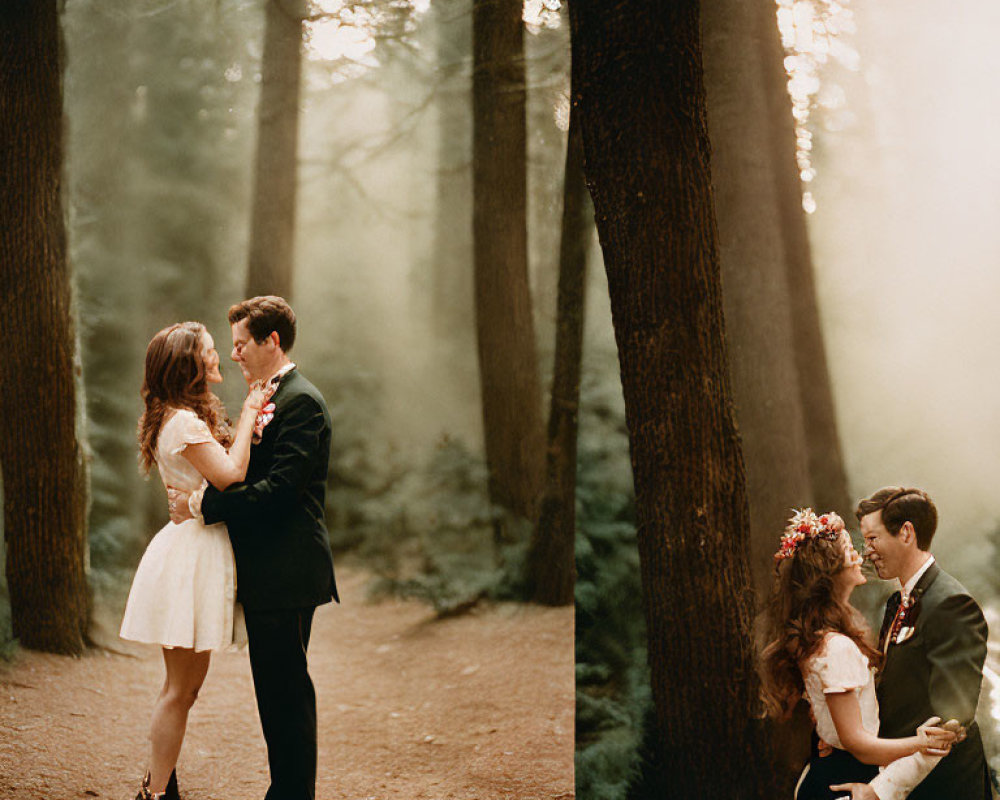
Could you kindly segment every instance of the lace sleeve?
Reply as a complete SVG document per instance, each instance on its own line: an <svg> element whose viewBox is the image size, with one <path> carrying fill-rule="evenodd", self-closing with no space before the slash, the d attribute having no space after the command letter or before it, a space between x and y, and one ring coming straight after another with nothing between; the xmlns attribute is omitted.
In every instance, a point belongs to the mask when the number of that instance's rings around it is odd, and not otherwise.
<svg viewBox="0 0 1000 800"><path fill-rule="evenodd" d="M880 773L869 784L881 800L903 800L931 771L941 759L941 756L929 756L919 752L908 756L897 759L882 769Z"/></svg>
<svg viewBox="0 0 1000 800"><path fill-rule="evenodd" d="M815 667L818 673L824 694L844 692L864 687L871 678L868 659L851 639L842 634L829 634L826 640L824 650L816 659Z"/></svg>
<svg viewBox="0 0 1000 800"><path fill-rule="evenodd" d="M195 413L185 409L177 410L174 417L169 421L170 427L167 452L172 455L180 454L188 445L199 444L214 441L212 434L206 423L198 417Z"/></svg>

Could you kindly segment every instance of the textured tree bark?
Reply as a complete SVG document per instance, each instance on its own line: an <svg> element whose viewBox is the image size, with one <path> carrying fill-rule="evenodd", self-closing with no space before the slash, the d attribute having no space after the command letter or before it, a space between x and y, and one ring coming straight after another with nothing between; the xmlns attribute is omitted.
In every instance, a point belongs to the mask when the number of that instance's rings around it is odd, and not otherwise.
<svg viewBox="0 0 1000 800"><path fill-rule="evenodd" d="M473 8L473 215L475 308L486 456L491 501L526 519L533 519L543 480L545 440L541 414L541 395L527 266L525 89L521 5L505 0L475 0Z"/></svg>
<svg viewBox="0 0 1000 800"><path fill-rule="evenodd" d="M802 193L798 166L795 161L795 132L783 61L784 55L772 8L771 13L761 14L756 24L763 30L759 37L764 68L761 76L769 106L771 125L769 140L773 149L773 170L784 245L787 281L791 298L791 315L799 389L806 439L813 499L817 509L835 510L849 521L852 517L855 504L849 493L824 342L806 219L802 206Z"/></svg>
<svg viewBox="0 0 1000 800"><path fill-rule="evenodd" d="M758 771L762 742L755 717L756 687L751 631L754 597L749 568L748 514L741 448L734 419L727 363L717 234L713 208L699 29L699 4L694 0L659 3L654 0L574 0L569 4L573 45L574 110L580 113L587 180L593 199L608 279L629 433L636 495L637 533L643 585L651 686L655 709L654 754L645 777L644 796L667 798L758 798L762 782Z"/></svg>
<svg viewBox="0 0 1000 800"><path fill-rule="evenodd" d="M761 596L769 593L773 572L772 554L790 507L809 505L851 517L813 281L812 264L795 155L794 125L774 7L770 4L742 3L737 0L704 0L702 22L706 80L728 335L737 412L746 460L751 517L751 550L756 589ZM803 706L790 722L772 726L774 793L789 797L808 752L809 719Z"/></svg>
<svg viewBox="0 0 1000 800"><path fill-rule="evenodd" d="M297 167L302 31L302 21L307 11L307 0L268 0L266 6L261 91L258 113L258 133L256 167L253 192L248 273L246 295L276 294L289 299L292 292L297 183Z"/></svg>
<svg viewBox="0 0 1000 800"><path fill-rule="evenodd" d="M767 22L777 32L774 9L769 3L744 3L739 0L702 0L702 34L716 214L718 223L727 337L734 397L746 468L750 518L752 572L758 594L766 596L773 577L773 553L792 507L813 506L808 449L796 359L795 330L792 317L794 302L790 292L782 213L774 159L783 156L794 164L794 142L781 141L792 149L782 153L771 143L774 129L762 38L768 37Z"/></svg>
<svg viewBox="0 0 1000 800"><path fill-rule="evenodd" d="M774 7L769 4L747 4L732 0L704 0L702 20L706 84L713 151L712 162L721 249L727 327L737 411L746 462L751 516L751 550L756 589L763 596L770 590L777 538L791 507L809 505L846 514L850 513L812 277L812 266L795 155L794 127ZM790 723L773 726L774 792L789 796L808 751L809 719L802 708Z"/></svg>
<svg viewBox="0 0 1000 800"><path fill-rule="evenodd" d="M0 361L0 466L3 472L6 567L14 636L27 648L75 655L83 651L87 623L89 595L86 580L86 479L83 448L77 437L75 340L62 199L62 65L57 0L9 0L0 7L0 322L5 352Z"/></svg>
<svg viewBox="0 0 1000 800"><path fill-rule="evenodd" d="M575 497L580 376L583 344L587 251L593 216L583 172L582 147L576 113L571 115L565 166L560 252L555 358L548 430L545 489L528 556L528 571L532 600L550 605L571 604L574 599L575 577Z"/></svg>

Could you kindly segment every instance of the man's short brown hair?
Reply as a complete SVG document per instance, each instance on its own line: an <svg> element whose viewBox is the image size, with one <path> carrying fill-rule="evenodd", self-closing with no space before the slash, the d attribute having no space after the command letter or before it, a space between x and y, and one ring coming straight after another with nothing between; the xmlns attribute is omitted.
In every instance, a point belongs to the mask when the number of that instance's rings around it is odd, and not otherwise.
<svg viewBox="0 0 1000 800"><path fill-rule="evenodd" d="M262 343L273 331L278 333L281 350L286 353L290 351L295 341L296 327L295 315L288 303L280 296L255 296L234 305L228 310L228 320L231 326L245 319L248 320L248 330L257 343Z"/></svg>
<svg viewBox="0 0 1000 800"><path fill-rule="evenodd" d="M937 527L938 517L936 506L926 492L917 488L886 487L877 491L868 498L859 501L856 511L856 515L858 519L880 510L882 521L886 528L893 536L897 535L905 522L910 521L915 531L918 547L925 551L929 550L931 542Z"/></svg>

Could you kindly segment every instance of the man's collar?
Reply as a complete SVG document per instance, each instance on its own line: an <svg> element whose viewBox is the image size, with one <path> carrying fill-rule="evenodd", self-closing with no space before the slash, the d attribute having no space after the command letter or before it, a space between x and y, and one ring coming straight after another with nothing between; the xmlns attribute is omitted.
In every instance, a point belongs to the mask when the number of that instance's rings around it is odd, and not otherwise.
<svg viewBox="0 0 1000 800"><path fill-rule="evenodd" d="M296 367L295 363L291 362L283 366L266 381L265 380L265 385L272 384L278 384L286 374Z"/></svg>
<svg viewBox="0 0 1000 800"><path fill-rule="evenodd" d="M905 598L912 593L921 577L923 576L935 561L933 554L928 554L928 557L919 569L910 578L902 588L902 593Z"/></svg>

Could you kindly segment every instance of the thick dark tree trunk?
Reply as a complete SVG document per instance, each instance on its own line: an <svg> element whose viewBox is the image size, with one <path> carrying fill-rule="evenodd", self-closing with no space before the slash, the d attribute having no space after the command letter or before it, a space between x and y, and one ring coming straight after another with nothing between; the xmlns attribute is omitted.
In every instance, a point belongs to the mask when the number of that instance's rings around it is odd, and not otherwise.
<svg viewBox="0 0 1000 800"><path fill-rule="evenodd" d="M88 589L86 581L86 480L83 451L76 432L75 342L62 196L62 70L57 0L7 0L0 8L0 317L5 352L0 361L0 465L3 473L6 568L14 634L25 647L58 653L77 654L83 650L88 614Z"/></svg>
<svg viewBox="0 0 1000 800"><path fill-rule="evenodd" d="M800 398L806 437L812 493L817 509L835 510L848 520L852 518L854 506L848 488L820 319L806 219L802 206L802 192L798 166L795 160L795 132L783 61L784 55L772 8L771 13L761 14L757 22L764 68L761 76L769 106L771 125L769 140L773 149L773 170L784 245L787 281L791 298L791 313Z"/></svg>
<svg viewBox="0 0 1000 800"><path fill-rule="evenodd" d="M545 442L541 408L541 395L527 266L525 86L521 5L507 0L475 0L473 10L473 219L475 307L486 455L491 501L526 519L533 519L542 486Z"/></svg>
<svg viewBox="0 0 1000 800"><path fill-rule="evenodd" d="M261 90L258 112L257 158L253 193L248 274L246 288L246 295L275 294L290 298L292 289L296 206L300 81L303 22L307 9L306 0L267 0L266 8Z"/></svg>
<svg viewBox="0 0 1000 800"><path fill-rule="evenodd" d="M712 170L722 269L727 339L735 403L746 468L750 518L752 569L758 593L766 596L773 578L773 553L792 507L813 506L808 450L799 387L792 310L781 208L773 158L779 154L772 144L773 129L761 40L767 20L777 32L774 8L766 3L745 3L740 0L702 0L702 23L707 101L712 151ZM794 161L794 142L783 156Z"/></svg>
<svg viewBox="0 0 1000 800"><path fill-rule="evenodd" d="M528 573L534 601L552 606L573 603L575 580L575 495L580 377L583 341L587 252L593 219L583 172L582 147L576 113L572 114L567 144L563 197L563 215L561 232L555 358L549 420L545 488L528 558Z"/></svg>
<svg viewBox="0 0 1000 800"><path fill-rule="evenodd" d="M748 512L741 449L734 419L727 364L717 234L713 208L699 28L699 4L694 0L660 3L655 0L574 0L569 4L573 44L574 109L580 113L587 179L593 199L608 278L631 447L652 694L656 710L655 753L647 775L646 795L661 798L755 798L760 797L762 741L755 716L756 686L751 629L754 601L749 565Z"/></svg>

